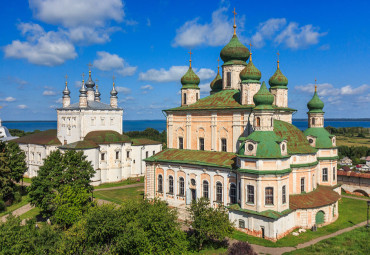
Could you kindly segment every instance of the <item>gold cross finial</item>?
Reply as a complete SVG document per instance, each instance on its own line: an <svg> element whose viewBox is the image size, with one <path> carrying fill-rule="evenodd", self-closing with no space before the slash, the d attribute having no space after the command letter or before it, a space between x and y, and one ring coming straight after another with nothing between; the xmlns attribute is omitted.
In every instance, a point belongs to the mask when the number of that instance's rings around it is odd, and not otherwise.
<svg viewBox="0 0 370 255"><path fill-rule="evenodd" d="M315 92L317 92L317 85L316 82L317 84L317 79L315 77Z"/></svg>
<svg viewBox="0 0 370 255"><path fill-rule="evenodd" d="M90 61L88 65L89 71L91 71L91 67L93 66L91 63Z"/></svg>
<svg viewBox="0 0 370 255"><path fill-rule="evenodd" d="M116 78L114 74L113 74L112 78L113 82L113 88L115 85L115 80Z"/></svg>
<svg viewBox="0 0 370 255"><path fill-rule="evenodd" d="M279 56L280 54L278 50L277 55L277 68L279 68L279 61L280 63L279 59Z"/></svg>
<svg viewBox="0 0 370 255"><path fill-rule="evenodd" d="M220 68L219 63L220 59L219 56L217 60L218 62L218 75L219 73L219 66Z"/></svg>
<svg viewBox="0 0 370 255"><path fill-rule="evenodd" d="M252 61L252 49L251 51L252 46L251 42L249 43L250 49L250 61Z"/></svg>
<svg viewBox="0 0 370 255"><path fill-rule="evenodd" d="M67 86L67 82L68 76L66 73L65 78L65 83Z"/></svg>
<svg viewBox="0 0 370 255"><path fill-rule="evenodd" d="M82 76L83 81L82 79L83 83L84 81L84 79L85 75L83 71Z"/></svg>
<svg viewBox="0 0 370 255"><path fill-rule="evenodd" d="M188 53L190 54L189 66L191 69L191 65L192 59L191 61L191 56L193 53L192 54L191 49Z"/></svg>
<svg viewBox="0 0 370 255"><path fill-rule="evenodd" d="M234 35L236 35L236 22L235 17L237 14L235 10L235 7L233 12L234 16L234 26L233 24L234 31Z"/></svg>
<svg viewBox="0 0 370 255"><path fill-rule="evenodd" d="M96 81L97 84L99 80L98 79L94 80Z"/></svg>

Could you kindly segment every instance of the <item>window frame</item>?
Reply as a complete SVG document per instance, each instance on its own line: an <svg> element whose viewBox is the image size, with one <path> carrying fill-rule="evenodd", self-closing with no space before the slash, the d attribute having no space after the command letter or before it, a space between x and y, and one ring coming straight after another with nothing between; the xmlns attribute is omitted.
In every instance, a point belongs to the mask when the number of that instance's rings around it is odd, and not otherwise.
<svg viewBox="0 0 370 255"><path fill-rule="evenodd" d="M227 139L225 138L221 138L221 151L226 152L227 152Z"/></svg>
<svg viewBox="0 0 370 255"><path fill-rule="evenodd" d="M187 96L185 92L183 95L183 102L185 106L187 103Z"/></svg>
<svg viewBox="0 0 370 255"><path fill-rule="evenodd" d="M226 72L226 86L227 88L231 88L231 72Z"/></svg>
<svg viewBox="0 0 370 255"><path fill-rule="evenodd" d="M172 175L170 175L168 179L169 186L168 187L168 194L174 194L174 179Z"/></svg>
<svg viewBox="0 0 370 255"><path fill-rule="evenodd" d="M203 150L204 152L205 148L205 141L204 137L199 137L199 150Z"/></svg>
<svg viewBox="0 0 370 255"><path fill-rule="evenodd" d="M286 204L286 185L283 185L282 188L282 204Z"/></svg>
<svg viewBox="0 0 370 255"><path fill-rule="evenodd" d="M178 137L178 148L180 149L184 149L183 142L183 137Z"/></svg>
<svg viewBox="0 0 370 255"><path fill-rule="evenodd" d="M163 193L163 176L160 174L159 173L157 180L158 180L157 187L157 192L162 193Z"/></svg>
<svg viewBox="0 0 370 255"><path fill-rule="evenodd" d="M336 179L336 169L337 168L333 167L333 181L337 180Z"/></svg>
<svg viewBox="0 0 370 255"><path fill-rule="evenodd" d="M255 192L254 185L247 185L247 203L250 204L254 204L255 202Z"/></svg>
<svg viewBox="0 0 370 255"><path fill-rule="evenodd" d="M305 187L305 179L303 176L300 180L301 193L306 192Z"/></svg>
<svg viewBox="0 0 370 255"><path fill-rule="evenodd" d="M274 188L272 187L265 187L265 205L272 206L270 205L274 205ZM267 192L269 191L271 190L271 192Z"/></svg>
<svg viewBox="0 0 370 255"><path fill-rule="evenodd" d="M222 203L223 201L223 185L222 183L218 181L216 184L216 202Z"/></svg>
<svg viewBox="0 0 370 255"><path fill-rule="evenodd" d="M179 196L183 196L181 197L185 196L185 181L183 177L179 177Z"/></svg>
<svg viewBox="0 0 370 255"><path fill-rule="evenodd" d="M236 184L232 183L230 185L229 198L230 196L230 204L236 204L237 202L237 188ZM232 190L234 190L234 194L232 194Z"/></svg>
<svg viewBox="0 0 370 255"><path fill-rule="evenodd" d="M115 160L119 160L120 158L120 153L117 149L115 152Z"/></svg>
<svg viewBox="0 0 370 255"><path fill-rule="evenodd" d="M209 198L209 182L207 180L203 180L203 197L207 198L208 200Z"/></svg>
<svg viewBox="0 0 370 255"><path fill-rule="evenodd" d="M324 182L328 182L328 168L322 168L322 181Z"/></svg>
<svg viewBox="0 0 370 255"><path fill-rule="evenodd" d="M101 152L100 155L100 159L101 161L105 161L105 152Z"/></svg>

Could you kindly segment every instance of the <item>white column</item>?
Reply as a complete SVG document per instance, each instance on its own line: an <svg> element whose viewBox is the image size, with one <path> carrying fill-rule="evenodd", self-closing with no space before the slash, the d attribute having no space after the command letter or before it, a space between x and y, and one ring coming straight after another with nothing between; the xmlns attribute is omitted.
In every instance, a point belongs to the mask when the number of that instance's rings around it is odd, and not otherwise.
<svg viewBox="0 0 370 255"><path fill-rule="evenodd" d="M186 120L186 149L192 149L191 146L191 114L189 113L187 113Z"/></svg>
<svg viewBox="0 0 370 255"><path fill-rule="evenodd" d="M196 196L197 198L201 198L202 194L201 196L201 182L200 175L196 175Z"/></svg>
<svg viewBox="0 0 370 255"><path fill-rule="evenodd" d="M229 184L228 183L228 179L227 175L225 175L223 176L224 180L224 186L223 188L224 192L223 190L224 195L223 193L224 199L224 205L226 206L228 202L228 196L229 198L228 194L229 195L227 191L229 189L227 189Z"/></svg>
<svg viewBox="0 0 370 255"><path fill-rule="evenodd" d="M168 128L168 132L167 136L168 140L167 142L168 144L168 148L174 148L173 141L173 114L168 114L167 119Z"/></svg>
<svg viewBox="0 0 370 255"><path fill-rule="evenodd" d="M176 202L178 198L177 195L179 193L178 190L178 185L177 172L177 168L176 170L174 169L173 168L174 172L174 199Z"/></svg>
<svg viewBox="0 0 370 255"><path fill-rule="evenodd" d="M217 113L212 113L211 118L211 150L213 151L217 151L216 145L217 143Z"/></svg>
<svg viewBox="0 0 370 255"><path fill-rule="evenodd" d="M213 207L214 203L212 202L215 200L214 197L214 173L210 173L210 177L209 190L209 198L211 206Z"/></svg>
<svg viewBox="0 0 370 255"><path fill-rule="evenodd" d="M163 198L166 199L167 187L167 174L166 176L167 169L165 168L163 168L164 173L163 174Z"/></svg>
<svg viewBox="0 0 370 255"><path fill-rule="evenodd" d="M241 113L234 113L233 115L232 132L233 139L232 148L232 152L236 152L236 146L238 139L241 134Z"/></svg>
<svg viewBox="0 0 370 255"><path fill-rule="evenodd" d="M259 177L258 178L256 181L255 199L256 203L256 207L257 211L260 211L261 207L261 203L263 199L261 188L261 181Z"/></svg>

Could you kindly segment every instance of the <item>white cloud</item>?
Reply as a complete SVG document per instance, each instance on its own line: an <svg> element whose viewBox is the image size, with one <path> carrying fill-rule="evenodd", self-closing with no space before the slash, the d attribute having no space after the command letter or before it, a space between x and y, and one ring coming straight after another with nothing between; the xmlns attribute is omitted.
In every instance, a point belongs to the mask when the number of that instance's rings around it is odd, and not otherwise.
<svg viewBox="0 0 370 255"><path fill-rule="evenodd" d="M116 72L122 76L131 76L136 72L137 68L137 66L131 66L122 58L116 54L111 54L107 52L103 51L100 51L96 53L98 57L95 61L94 59L93 65L100 70L105 71L112 71Z"/></svg>
<svg viewBox="0 0 370 255"><path fill-rule="evenodd" d="M48 96L52 96L56 95L56 92L51 90L47 90L43 91L43 94L41 95Z"/></svg>
<svg viewBox="0 0 370 255"><path fill-rule="evenodd" d="M204 83L199 85L200 89L200 94L203 95L207 95L207 96L209 95L211 90L210 88L210 84L208 83Z"/></svg>
<svg viewBox="0 0 370 255"><path fill-rule="evenodd" d="M142 80L158 82L166 82L179 81L181 78L187 71L189 67L187 66L172 66L167 70L163 68L162 68L158 70L156 69L150 69L145 72L141 72L139 75L139 80ZM213 70L205 68L201 68L198 73L196 68L192 68L197 74L201 80L206 80L214 77L215 76L215 72Z"/></svg>
<svg viewBox="0 0 370 255"><path fill-rule="evenodd" d="M251 39L254 46L254 47L259 48L263 47L265 44L265 40L267 39L271 39L276 33L278 31L286 24L286 19L284 18L271 18L264 22L260 23L255 34L253 35Z"/></svg>
<svg viewBox="0 0 370 255"><path fill-rule="evenodd" d="M124 94L130 94L131 93L131 89L126 87L124 87L116 86L116 90L119 92L120 92Z"/></svg>
<svg viewBox="0 0 370 255"><path fill-rule="evenodd" d="M200 45L218 46L225 45L230 39L232 35L233 31L232 27L233 23L232 18L227 16L226 13L229 9L226 7L222 7L212 12L212 19L210 23L201 24L199 18L188 21L176 31L176 35L174 39L173 46L192 47ZM243 27L243 18L239 18L238 21L242 23L240 26Z"/></svg>
<svg viewBox="0 0 370 255"><path fill-rule="evenodd" d="M101 44L105 43L109 41L110 41L110 35L120 29L116 27L104 28L87 27L83 26L78 26L80 27L69 28L65 32L68 36L71 41L80 45Z"/></svg>
<svg viewBox="0 0 370 255"><path fill-rule="evenodd" d="M3 99L0 99L0 101L11 102L15 101L16 99L15 98L10 96L11 97L7 97Z"/></svg>
<svg viewBox="0 0 370 255"><path fill-rule="evenodd" d="M141 86L140 88L143 90L152 90L153 88L153 86L152 86L148 84L148 85Z"/></svg>
<svg viewBox="0 0 370 255"><path fill-rule="evenodd" d="M30 23L19 23L18 28L22 34L26 36L27 40L22 42L18 40L12 41L12 43L4 47L5 57L9 58L26 59L31 63L39 65L50 66L54 66L62 64L67 60L74 59L77 55L75 51L75 47L69 42L64 33L51 31L46 33L39 25Z"/></svg>
<svg viewBox="0 0 370 255"><path fill-rule="evenodd" d="M317 44L319 42L319 38L325 35L326 33L318 33L319 27L314 27L310 24L299 27L298 23L294 22L290 22L288 26L276 37L274 41L279 44L283 44L287 47L293 49L305 48L311 45Z"/></svg>
<svg viewBox="0 0 370 255"><path fill-rule="evenodd" d="M129 101L133 101L134 99L134 97L129 96L127 97L126 97L120 100L119 103L124 103Z"/></svg>
<svg viewBox="0 0 370 255"><path fill-rule="evenodd" d="M59 104L63 102L63 100L64 99L60 98L54 102L57 103Z"/></svg>
<svg viewBox="0 0 370 255"><path fill-rule="evenodd" d="M124 6L121 0L77 0L29 0L30 7L33 11L33 15L38 19L49 24L60 25L67 27L74 27L83 25L86 26L99 26L101 27L111 20L118 22L123 21L124 15Z"/></svg>
<svg viewBox="0 0 370 255"><path fill-rule="evenodd" d="M151 25L151 21L148 17L147 19L147 23L146 24L149 28Z"/></svg>
<svg viewBox="0 0 370 255"><path fill-rule="evenodd" d="M28 108L28 106L23 104L19 105L16 107L19 109L24 109Z"/></svg>
<svg viewBox="0 0 370 255"><path fill-rule="evenodd" d="M325 51L328 50L330 50L330 45L329 44L325 44L321 46L320 45L319 50Z"/></svg>

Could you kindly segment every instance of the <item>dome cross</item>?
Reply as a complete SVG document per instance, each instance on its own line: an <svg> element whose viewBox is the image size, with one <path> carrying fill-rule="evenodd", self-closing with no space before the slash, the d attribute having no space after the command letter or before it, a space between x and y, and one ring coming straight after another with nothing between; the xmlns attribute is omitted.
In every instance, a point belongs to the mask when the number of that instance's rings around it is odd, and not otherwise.
<svg viewBox="0 0 370 255"><path fill-rule="evenodd" d="M279 58L280 54L278 50L277 55L277 68L279 68L279 61L280 63Z"/></svg>
<svg viewBox="0 0 370 255"><path fill-rule="evenodd" d="M191 69L191 65L192 59L191 61L191 56L193 53L192 54L191 50L188 52L190 56L189 62L189 66Z"/></svg>
<svg viewBox="0 0 370 255"><path fill-rule="evenodd" d="M236 14L235 7L233 12L234 16L234 26L233 24L234 31L234 35L236 35L236 19L235 21L236 17L237 13Z"/></svg>
<svg viewBox="0 0 370 255"><path fill-rule="evenodd" d="M317 83L316 85L317 79L315 77L315 92L317 92Z"/></svg>
<svg viewBox="0 0 370 255"><path fill-rule="evenodd" d="M251 50L252 46L251 42L249 43L250 49L250 61L252 61L252 51Z"/></svg>

